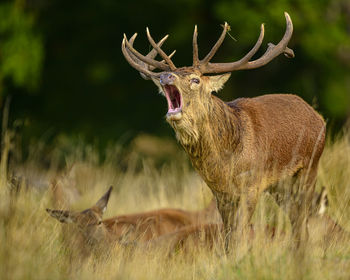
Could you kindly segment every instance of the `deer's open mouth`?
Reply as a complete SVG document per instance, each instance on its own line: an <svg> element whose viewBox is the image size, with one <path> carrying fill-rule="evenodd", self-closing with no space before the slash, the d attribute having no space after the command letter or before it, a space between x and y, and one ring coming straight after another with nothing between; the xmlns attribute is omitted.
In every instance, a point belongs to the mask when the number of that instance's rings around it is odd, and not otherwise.
<svg viewBox="0 0 350 280"><path fill-rule="evenodd" d="M181 94L175 85L165 85L164 88L165 96L167 100L168 106L167 118L177 120L181 118L182 106L182 98Z"/></svg>

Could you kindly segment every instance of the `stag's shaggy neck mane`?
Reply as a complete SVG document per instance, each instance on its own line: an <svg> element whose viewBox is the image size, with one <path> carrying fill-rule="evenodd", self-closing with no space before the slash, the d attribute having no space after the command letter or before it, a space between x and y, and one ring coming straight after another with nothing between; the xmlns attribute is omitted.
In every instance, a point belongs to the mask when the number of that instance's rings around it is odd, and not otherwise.
<svg viewBox="0 0 350 280"><path fill-rule="evenodd" d="M232 160L232 154L239 153L242 149L242 142L240 141L243 134L239 109L229 105L213 95L206 106L205 114L199 119L190 119L185 118L180 123L170 122L176 133L178 140L188 154L193 165L203 178L209 185L218 187L224 185L227 178L221 174L226 170L227 162Z"/></svg>

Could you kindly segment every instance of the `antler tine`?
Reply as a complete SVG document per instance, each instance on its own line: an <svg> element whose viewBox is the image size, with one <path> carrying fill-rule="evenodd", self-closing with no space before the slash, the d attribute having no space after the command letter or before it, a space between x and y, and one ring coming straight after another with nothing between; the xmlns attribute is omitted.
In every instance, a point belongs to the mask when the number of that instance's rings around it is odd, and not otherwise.
<svg viewBox="0 0 350 280"><path fill-rule="evenodd" d="M143 62L134 55L133 54L130 50L127 49L127 51L129 55L136 63L141 64L144 66L148 65L147 64ZM137 36L137 33L133 33L135 34L130 38L129 42L131 45L132 47L133 45L133 44Z"/></svg>
<svg viewBox="0 0 350 280"><path fill-rule="evenodd" d="M256 43L252 49L241 59L238 61L237 62L238 65L247 63L255 54L257 52L261 45L263 41L264 35L264 24L261 24L261 29L260 34Z"/></svg>
<svg viewBox="0 0 350 280"><path fill-rule="evenodd" d="M198 48L197 35L198 37L197 29L197 25L195 25L193 36L193 67L198 67L200 62L199 63Z"/></svg>
<svg viewBox="0 0 350 280"><path fill-rule="evenodd" d="M131 51L132 54L140 60L148 64L165 71L169 70L169 66L165 64L155 60L147 56L144 56L141 54L136 50L133 47L129 42L125 34L124 33L124 38L127 49ZM156 43L155 45L157 46Z"/></svg>
<svg viewBox="0 0 350 280"><path fill-rule="evenodd" d="M140 64L143 64L143 66L148 68L148 70L153 70L157 68L151 65L148 65L140 60L136 57L129 51L128 50L129 54L134 61ZM153 47L152 50L145 56L153 59L154 59L158 53L157 52ZM165 41L169 36L170 35L166 35L159 41L157 45L160 47L162 46ZM137 35L137 33L136 33L130 38L129 42L132 47L135 39ZM169 56L171 59L176 52L176 50L174 50ZM165 63L165 60L162 60L161 63Z"/></svg>
<svg viewBox="0 0 350 280"><path fill-rule="evenodd" d="M291 49L287 47L286 47L283 53L284 53L284 55L288 58L294 58L295 56L294 51ZM274 44L270 43L268 43L268 47L272 47L271 48L275 46Z"/></svg>
<svg viewBox="0 0 350 280"><path fill-rule="evenodd" d="M259 38L257 42L251 51L244 57L240 60L235 62L227 63L209 63L203 66L204 73L219 73L230 72L236 70L244 70L257 68L265 65L277 56L283 53L288 57L294 57L294 51L287 47L288 43L291 38L293 31L293 25L289 14L285 11L286 25L286 30L284 35L280 42L276 45L269 43L267 49L263 55L259 58L253 61L249 61L259 48L262 42L264 34L264 25L261 26L261 32Z"/></svg>
<svg viewBox="0 0 350 280"><path fill-rule="evenodd" d="M172 71L176 70L176 67L169 57L155 42L151 36L149 30L147 26L146 30L147 36L149 41L152 46L165 61Z"/></svg>
<svg viewBox="0 0 350 280"><path fill-rule="evenodd" d="M174 50L169 56L169 58L172 58L176 52L176 50ZM156 68L152 66L147 67L151 70L154 70ZM159 62L165 63L165 60L163 60ZM152 50L154 50L153 48Z"/></svg>
<svg viewBox="0 0 350 280"><path fill-rule="evenodd" d="M261 24L261 29L260 34L257 41L254 46L243 58L238 61L230 63L208 63L207 67L204 70L205 73L214 73L227 72L235 70L238 70L241 65L244 65L249 62L249 61L259 49L263 41L264 35L264 24Z"/></svg>
<svg viewBox="0 0 350 280"><path fill-rule="evenodd" d="M133 61L138 64L147 69L151 70L153 70L149 68L152 67L148 65L140 60L134 55L132 53L130 50L126 49L128 53L128 54ZM134 40L136 39L137 35L137 33L136 33L130 38L129 42L133 47ZM143 73L139 72L140 75L143 79L148 80L151 78Z"/></svg>
<svg viewBox="0 0 350 280"><path fill-rule="evenodd" d="M287 47L286 48L284 52L284 55L288 58L294 58L295 56L294 51L291 49Z"/></svg>
<svg viewBox="0 0 350 280"><path fill-rule="evenodd" d="M126 45L127 39L125 38L123 38L122 45L122 51L124 56L130 65L141 73L142 77L146 79L150 79L152 77L159 77L161 73L157 73L150 71L142 65L136 62L130 55L127 49L126 50Z"/></svg>
<svg viewBox="0 0 350 280"><path fill-rule="evenodd" d="M158 53L156 49L153 48L146 56L153 59L157 56ZM157 45L160 47L162 46L165 41L169 36L170 35L167 35L165 36L159 41ZM163 61L160 62L164 63L164 59Z"/></svg>
<svg viewBox="0 0 350 280"><path fill-rule="evenodd" d="M131 58L138 64L147 69L152 71L152 70L156 69L156 67L149 65L140 60L134 55L132 53L130 50L127 50L128 53ZM136 33L130 38L129 42L131 45L132 47L137 35L137 33ZM139 72L141 77L146 80L148 80L152 78L141 72ZM152 57L154 50L153 48L152 51L148 54L145 56L152 58L154 58L155 57L157 53L155 51L155 55ZM158 43L162 43L164 42L160 42Z"/></svg>
<svg viewBox="0 0 350 280"><path fill-rule="evenodd" d="M227 30L229 29L229 25L225 22L223 31L218 40L210 51L207 55L201 62L201 64L206 64L210 61L217 51L223 42L225 38Z"/></svg>
<svg viewBox="0 0 350 280"><path fill-rule="evenodd" d="M252 69L266 65L268 63L274 58L280 54L283 53L287 54L287 56L294 56L294 51L292 55L291 54L291 49L287 48L288 42L290 41L293 31L293 25L290 17L288 13L286 12L285 11L286 23L286 30L284 35L281 41L276 45L270 44L263 56L258 59L254 61L248 62L246 66L241 69Z"/></svg>

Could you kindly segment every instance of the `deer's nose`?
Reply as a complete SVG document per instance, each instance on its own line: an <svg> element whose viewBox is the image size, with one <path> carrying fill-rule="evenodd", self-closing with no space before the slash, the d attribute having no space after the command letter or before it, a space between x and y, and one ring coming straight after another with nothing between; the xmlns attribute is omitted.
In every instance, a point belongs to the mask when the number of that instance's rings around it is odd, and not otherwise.
<svg viewBox="0 0 350 280"><path fill-rule="evenodd" d="M175 76L173 74L169 73L164 73L160 75L160 83L163 85L172 84L175 78Z"/></svg>

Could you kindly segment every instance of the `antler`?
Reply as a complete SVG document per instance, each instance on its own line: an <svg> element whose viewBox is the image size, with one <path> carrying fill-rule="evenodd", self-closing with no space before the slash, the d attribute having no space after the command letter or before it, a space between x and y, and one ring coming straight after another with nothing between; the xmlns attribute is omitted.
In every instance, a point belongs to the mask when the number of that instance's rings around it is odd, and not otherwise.
<svg viewBox="0 0 350 280"><path fill-rule="evenodd" d="M250 60L258 50L262 43L264 36L264 26L262 23L260 34L258 40L254 46L243 58L238 61L233 62L229 63L211 63L209 62L215 54L222 43L225 37L226 33L229 28L228 24L225 21L224 29L220 37L216 43L206 57L201 61L198 60L197 32L197 29L195 28L193 43L193 67L198 68L202 74L209 73L220 73L229 72L237 70L241 70L252 69L260 67L265 65L273 59L282 53L291 58L294 57L294 53L287 45L292 36L293 28L292 22L289 14L285 11L286 23L287 27L284 35L281 41L276 45L269 43L266 52L258 59L250 62Z"/></svg>
<svg viewBox="0 0 350 280"><path fill-rule="evenodd" d="M225 22L223 30L218 40L203 60L199 60L198 54L197 31L197 26L195 26L193 37L193 63L192 68L197 69L203 74L214 73L220 73L229 72L237 70L242 70L258 68L265 65L280 54L284 53L286 57L293 58L294 56L294 51L287 47L293 32L293 25L289 14L285 11L286 25L286 31L281 41L276 45L268 42L268 47L264 54L258 59L251 61L250 60L255 54L261 46L264 36L264 26L262 23L259 37L253 48L241 59L237 61L228 63L210 63L210 61L214 56L224 40L227 32L229 29L229 25ZM165 71L174 71L177 69L171 59L175 52L168 56L161 48L162 44L168 38L168 34L156 44L151 36L148 27L146 31L148 39L153 48L151 52L145 56L141 54L132 47L137 34L136 33L128 40L125 34L122 43L122 51L126 59L132 67L138 70L143 78L148 79L154 77L158 77L164 72L153 72L154 69L159 69ZM158 53L163 59L161 62L154 59Z"/></svg>
<svg viewBox="0 0 350 280"><path fill-rule="evenodd" d="M133 44L136 38L137 32L128 40L125 34L122 43L122 51L124 56L131 66L140 72L141 76L145 79L151 79L151 77L159 77L162 72L151 72L155 69L160 69L164 71L169 71L177 69L171 60L171 57L175 54L176 50L174 50L168 57L160 48L168 37L168 34L164 37L156 44L150 35L147 27L147 32L148 38L153 48L146 56L143 55L133 48ZM158 61L154 59L158 53L165 59L161 61Z"/></svg>

